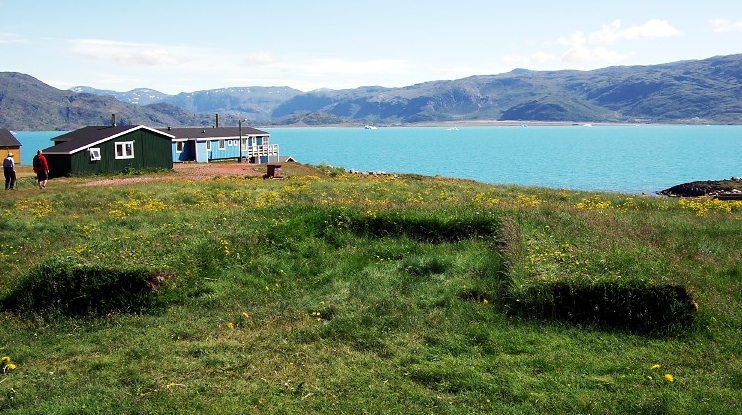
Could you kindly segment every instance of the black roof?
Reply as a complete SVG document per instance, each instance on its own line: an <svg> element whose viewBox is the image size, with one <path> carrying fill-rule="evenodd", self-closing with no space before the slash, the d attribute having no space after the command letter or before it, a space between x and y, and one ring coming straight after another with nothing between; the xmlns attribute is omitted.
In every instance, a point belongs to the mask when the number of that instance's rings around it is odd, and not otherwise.
<svg viewBox="0 0 742 415"><path fill-rule="evenodd" d="M165 133L173 135L178 140L188 139L231 138L239 138L240 134L240 130L239 127L219 127L213 128L191 127L169 128L159 128L158 130ZM243 137L261 135L271 135L267 132L250 127L242 126L241 131Z"/></svg>
<svg viewBox="0 0 742 415"><path fill-rule="evenodd" d="M60 144L58 144L43 150L44 153L51 154L72 154L80 150L85 149L114 138L139 129L146 129L172 139L174 136L165 132L140 125L129 126L90 126L81 128L59 136L52 139Z"/></svg>
<svg viewBox="0 0 742 415"><path fill-rule="evenodd" d="M8 147L21 146L20 142L8 129L4 128L0 128L0 146Z"/></svg>

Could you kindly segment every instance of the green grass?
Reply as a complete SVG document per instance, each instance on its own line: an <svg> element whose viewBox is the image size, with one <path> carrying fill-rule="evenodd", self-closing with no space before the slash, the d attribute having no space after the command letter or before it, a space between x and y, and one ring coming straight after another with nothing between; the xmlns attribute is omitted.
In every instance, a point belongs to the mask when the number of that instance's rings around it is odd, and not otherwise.
<svg viewBox="0 0 742 415"><path fill-rule="evenodd" d="M742 288L742 205L736 202L676 199L486 185L472 182L409 176L364 177L319 171L316 176L295 176L280 180L225 178L202 181L153 181L131 186L79 186L84 180L52 180L45 192L26 190L3 194L0 251L0 355L10 358L0 375L0 412L11 414L54 413L540 413L738 413L742 404Z"/></svg>

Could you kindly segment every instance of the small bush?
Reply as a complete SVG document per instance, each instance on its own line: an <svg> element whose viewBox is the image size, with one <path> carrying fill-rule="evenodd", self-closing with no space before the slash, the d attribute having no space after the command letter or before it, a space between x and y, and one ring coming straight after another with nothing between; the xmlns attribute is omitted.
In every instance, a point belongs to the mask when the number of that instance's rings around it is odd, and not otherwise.
<svg viewBox="0 0 742 415"><path fill-rule="evenodd" d="M614 282L605 281L599 283L583 285L564 282L538 285L526 290L522 298L510 302L510 309L528 317L544 318L565 321L572 323L619 329L631 332L651 334L678 334L689 328L696 318L698 306L693 296L683 287L674 285L654 286L646 282L634 281L621 284Z"/></svg>
<svg viewBox="0 0 742 415"><path fill-rule="evenodd" d="M143 269L126 269L122 270L90 265L72 263L68 260L59 260L37 267L13 290L2 301L3 308L16 311L58 314L73 316L97 316L114 312L123 313L141 312L156 305L157 301L154 294L170 278L170 274Z"/></svg>

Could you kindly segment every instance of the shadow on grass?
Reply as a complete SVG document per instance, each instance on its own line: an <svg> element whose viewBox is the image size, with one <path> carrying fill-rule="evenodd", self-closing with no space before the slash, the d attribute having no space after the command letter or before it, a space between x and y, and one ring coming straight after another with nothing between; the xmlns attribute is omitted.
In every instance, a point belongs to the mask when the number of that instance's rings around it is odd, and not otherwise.
<svg viewBox="0 0 742 415"><path fill-rule="evenodd" d="M410 214L409 215L397 214L387 216L352 218L347 224L347 228L358 235L381 237L397 237L406 236L417 241L435 243L456 242L468 239L491 237L498 234L498 225L492 218L482 217L472 217L460 219L450 219Z"/></svg>

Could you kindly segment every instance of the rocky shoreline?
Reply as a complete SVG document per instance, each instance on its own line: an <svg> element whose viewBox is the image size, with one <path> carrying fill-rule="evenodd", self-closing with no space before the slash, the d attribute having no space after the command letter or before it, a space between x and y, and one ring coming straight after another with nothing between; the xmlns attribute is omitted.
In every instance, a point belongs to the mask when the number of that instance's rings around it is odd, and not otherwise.
<svg viewBox="0 0 742 415"><path fill-rule="evenodd" d="M729 179L710 181L696 181L677 185L661 191L657 192L657 194L673 197L692 197L711 196L719 199L734 200L742 200L742 178L738 177L733 177Z"/></svg>

